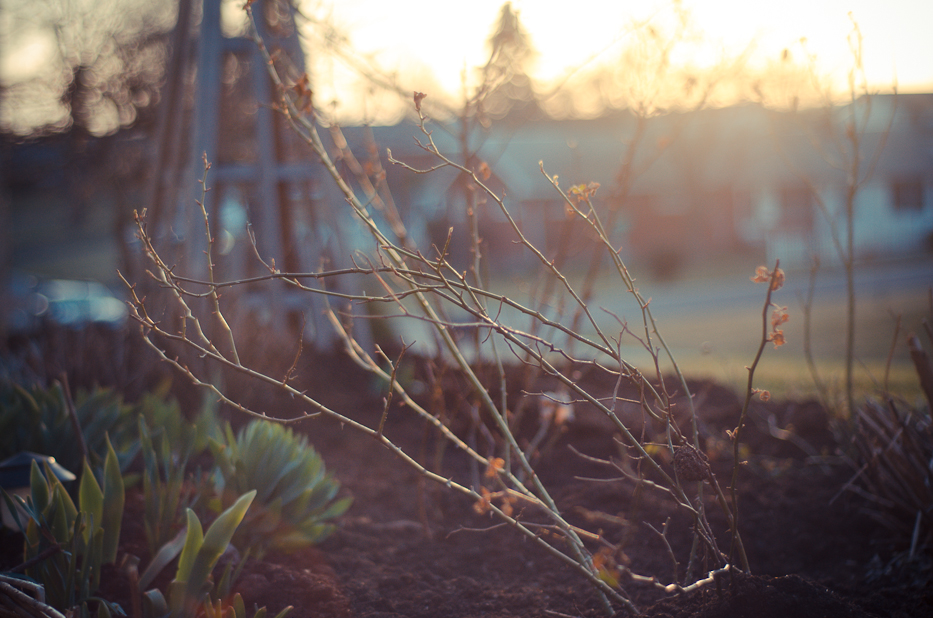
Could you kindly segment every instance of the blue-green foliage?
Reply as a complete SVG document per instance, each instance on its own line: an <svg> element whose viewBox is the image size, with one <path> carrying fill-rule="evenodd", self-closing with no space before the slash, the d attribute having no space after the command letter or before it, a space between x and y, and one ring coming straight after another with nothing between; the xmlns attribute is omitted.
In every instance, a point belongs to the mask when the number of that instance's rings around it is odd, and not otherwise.
<svg viewBox="0 0 933 618"><path fill-rule="evenodd" d="M103 485L99 484L86 460L82 466L77 505L46 464L44 475L34 460L30 480L31 491L27 500L15 506L11 497L4 491L3 498L24 531L24 555L27 561L34 561L25 574L43 586L47 603L56 609L84 618L90 617L89 603L97 605L98 616L124 614L119 606L93 597L100 583L102 565L116 562L124 505L124 486L115 452L104 435L107 450L102 469Z"/></svg>
<svg viewBox="0 0 933 618"><path fill-rule="evenodd" d="M35 386L28 389L9 382L1 382L0 387L0 461L22 451L29 451L55 457L58 463L76 474L82 469L83 459L79 442L76 438L74 424L69 414L63 389L57 384L47 389ZM109 435L122 469L126 468L137 452L136 440L137 430L132 407L124 403L120 395L109 389L96 389L89 393L78 393L74 402L76 415L88 450L89 463L94 470L100 469L107 451L105 436Z"/></svg>
<svg viewBox="0 0 933 618"><path fill-rule="evenodd" d="M219 439L222 435L222 428L217 417L217 402L207 394L203 399L200 412L190 421L186 419L177 400L168 395L168 382L153 392L143 394L135 407L135 412L144 419L156 444L167 441L176 458L185 460L207 450L210 438Z"/></svg>
<svg viewBox="0 0 933 618"><path fill-rule="evenodd" d="M189 471L189 460L206 449L209 438L222 436L222 432L216 416L216 403L206 399L198 417L189 423L182 414L177 402L156 394L144 396L139 403L139 443L143 464L142 480L145 502L144 524L150 555L154 555L184 527L183 512L198 502L203 488L200 470Z"/></svg>
<svg viewBox="0 0 933 618"><path fill-rule="evenodd" d="M13 383L0 383L0 460L25 449L54 457L66 468L82 474L79 487L70 494L58 480L33 470L32 493L26 509L25 556L30 559L59 542L64 550L42 561L28 573L45 585L52 605L64 610L75 609L80 617L89 616L88 602L97 601L98 616L122 614L120 607L92 597L99 584L100 565L115 561L123 511L123 472L139 452L143 470L126 478L141 477L145 503L144 524L150 551L149 565L139 580L145 618L189 618L197 614L215 618L246 618L241 600L230 605L223 603L248 556L274 549L288 550L320 542L334 530L330 521L347 511L351 498L335 499L340 484L325 472L324 463L305 438L276 423L253 421L235 437L229 424L222 429L216 414L216 403L207 397L196 419L187 421L177 402L169 397L167 385L143 396L136 405L126 405L118 394L102 388L78 396L74 408L88 451L88 461L83 460L61 386L24 388ZM216 582L210 571L231 541L243 555L236 570L229 566ZM178 572L166 593L147 589L154 577L178 558ZM190 469L190 461L209 446L215 460L210 477ZM223 512L204 535L192 507ZM264 618L264 609L254 615Z"/></svg>
<svg viewBox="0 0 933 618"><path fill-rule="evenodd" d="M169 586L167 599L159 590L147 590L144 595L143 612L146 618L194 618L202 606L214 607L211 593L215 586L211 574L217 562L228 546L235 531L240 524L255 496L254 490L238 497L231 506L217 517L205 534L199 519L191 509L187 509L184 542L174 543L169 560L178 557L176 574ZM145 588L154 575L152 564L140 579L140 588ZM160 563L154 566L160 570L165 566ZM222 608L218 602L218 611Z"/></svg>
<svg viewBox="0 0 933 618"><path fill-rule="evenodd" d="M215 480L221 505L225 506L237 496L254 489L258 492L244 523L234 537L233 543L239 550L250 550L259 555L270 549L288 550L321 542L333 531L334 525L328 521L343 514L353 501L350 497L334 500L340 486L336 480L326 473L324 462L305 438L280 424L258 420L250 423L235 436L228 424L224 442L211 441L218 470Z"/></svg>

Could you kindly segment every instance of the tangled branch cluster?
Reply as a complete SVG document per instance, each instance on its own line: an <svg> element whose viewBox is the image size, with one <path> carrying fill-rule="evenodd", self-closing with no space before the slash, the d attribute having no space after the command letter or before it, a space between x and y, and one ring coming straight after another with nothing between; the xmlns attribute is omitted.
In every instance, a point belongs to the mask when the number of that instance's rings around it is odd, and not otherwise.
<svg viewBox="0 0 933 618"><path fill-rule="evenodd" d="M541 163L542 178L561 199L568 213L585 221L618 280L636 302L642 319L637 332L614 314L614 333L597 320L586 293L581 293L559 265L526 237L501 196L488 186L489 168L484 162L474 170L444 154L435 143L421 104L425 94L413 94L420 130L419 146L435 163L426 169L415 167L388 154L386 160L420 175L453 168L472 188L471 195L498 208L517 242L536 259L549 282L535 303L493 292L482 280L478 234L471 234L476 262L470 271L460 272L447 259L448 244L428 252L415 247L400 216L385 197L387 189L381 165L352 165L362 196L341 175L317 130L307 81L285 86L259 36L254 36L280 94L276 107L319 160L372 241L367 263L349 268L300 273L280 271L271 260L263 262L253 237L253 248L267 273L259 277L232 281L215 281L210 219L201 205L208 243L206 280L182 277L163 259L141 213L137 217L138 235L149 263L149 273L181 318L176 324L161 320L148 311L153 300L138 296L136 286L129 282L132 316L140 326L143 338L162 358L196 384L211 390L222 402L246 414L269 418L266 412L250 408L211 381L209 371L194 367L169 349L188 349L206 362L286 393L307 409L305 415L282 422L325 416L373 438L426 478L469 497L476 513L492 515L576 570L595 589L609 611L614 604L636 611L622 583L628 581L655 586L669 592L689 590L713 581L714 575L733 568L749 571L739 527L734 474L728 496L713 473L701 448L695 405L685 379L657 327L650 308L615 247L594 202L599 183L579 184L565 192ZM416 398L397 376L407 347L396 360L380 349L366 349L354 335L345 315L330 307L328 319L354 362L390 385L379 424L370 427L349 412L328 407L292 383L293 366L281 379L241 359L222 290L270 282L336 302L394 307L396 318L428 324L440 350L438 362L455 368L475 395L475 414L490 419L491 451L484 453L452 429L445 419ZM684 570L667 540L668 522L657 532L670 553L674 575L669 583L638 572L622 558L622 549L595 532L571 524L536 473L534 463L549 434L572 418L574 406L586 405L609 420L630 463L590 459L615 468L627 479L661 493L690 518L694 541ZM385 435L393 402L416 414L485 472L482 479L446 478L424 465ZM539 391L542 429L528 445L517 438L519 410L510 409L505 374L510 361L525 369L530 394L544 380L559 387L555 393ZM767 333L771 293L783 285L783 271L760 268L753 281L770 281L765 307L763 340L782 345L786 308L775 306ZM706 515L703 492L710 492L729 525L730 550L721 549ZM648 376L623 356L623 337L635 338L651 355L654 367ZM384 292L378 296L349 293L327 284L349 276L369 277ZM652 439L633 431L621 414L623 403L636 406L659 430ZM492 377L481 373L453 330L475 332L474 342L492 362ZM584 369L612 376L617 384L610 398L590 391L577 378ZM544 308L560 297L573 309L570 325ZM330 128L343 160L355 161L339 128ZM737 473L739 435L748 401L733 436ZM661 367L670 367L677 385L669 388ZM639 396L625 401L620 394L625 384ZM675 415L675 393L687 413ZM704 564L713 569L709 576L698 574ZM748 396L752 395L753 366L750 370ZM205 158L204 191L209 164ZM209 313L197 307L206 301Z"/></svg>

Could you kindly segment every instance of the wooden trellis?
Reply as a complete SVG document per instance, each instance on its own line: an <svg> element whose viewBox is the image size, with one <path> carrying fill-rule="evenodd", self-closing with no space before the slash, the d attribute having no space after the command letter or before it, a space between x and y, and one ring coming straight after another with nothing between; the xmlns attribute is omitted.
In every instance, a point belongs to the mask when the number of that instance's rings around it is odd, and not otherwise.
<svg viewBox="0 0 933 618"><path fill-rule="evenodd" d="M212 220L212 232L218 240L213 250L224 252L224 239L233 238L234 249L215 260L225 280L261 274L243 225L232 234L222 228L224 208L237 200L254 231L261 256L285 271L310 271L319 268L321 256L340 234L339 225L329 217L321 192L322 167L303 152L271 106L276 94L259 51L251 39L223 35L221 0L181 0L154 141L150 182L146 193L149 229L168 253L181 264L179 272L200 280L206 276L204 220L197 202L202 197L200 180L204 174L204 153L211 162L204 205ZM238 310L255 311L266 323L284 324L299 314L318 347L328 346L334 335L323 314L323 301L316 295L290 293L279 284L256 287L238 299ZM304 72L304 60L289 3L278 0L257 0L252 6L260 35L293 80Z"/></svg>

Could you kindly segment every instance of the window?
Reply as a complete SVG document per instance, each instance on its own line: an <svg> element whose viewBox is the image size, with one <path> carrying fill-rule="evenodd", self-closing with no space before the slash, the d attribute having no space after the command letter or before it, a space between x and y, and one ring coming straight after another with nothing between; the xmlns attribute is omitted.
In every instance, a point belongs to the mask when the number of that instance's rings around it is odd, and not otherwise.
<svg viewBox="0 0 933 618"><path fill-rule="evenodd" d="M918 178L912 179L902 179L892 182L891 186L893 207L895 211L902 212L915 212L923 210L924 188L922 180Z"/></svg>

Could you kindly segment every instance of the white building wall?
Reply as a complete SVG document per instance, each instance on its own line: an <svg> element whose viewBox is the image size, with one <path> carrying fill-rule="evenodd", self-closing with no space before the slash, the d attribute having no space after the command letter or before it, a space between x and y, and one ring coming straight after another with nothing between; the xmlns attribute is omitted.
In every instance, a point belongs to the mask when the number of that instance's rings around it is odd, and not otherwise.
<svg viewBox="0 0 933 618"><path fill-rule="evenodd" d="M781 230L779 223L780 202L777 190L769 188L757 192L753 217L741 229L746 239L764 238L768 263L778 258L789 268L807 268L812 262L813 256L818 256L822 265L831 268L842 266L836 244L833 239L833 225L839 241L846 249L845 186L838 184L820 188L819 192L827 213L814 203L813 231L810 235L797 231ZM876 179L862 187L856 197L854 218L854 246L857 260L872 259L889 259L923 252L928 245L933 227L933 186L925 186L923 209L919 210L899 210L895 208L890 183L885 179ZM831 224L826 213L833 219Z"/></svg>

